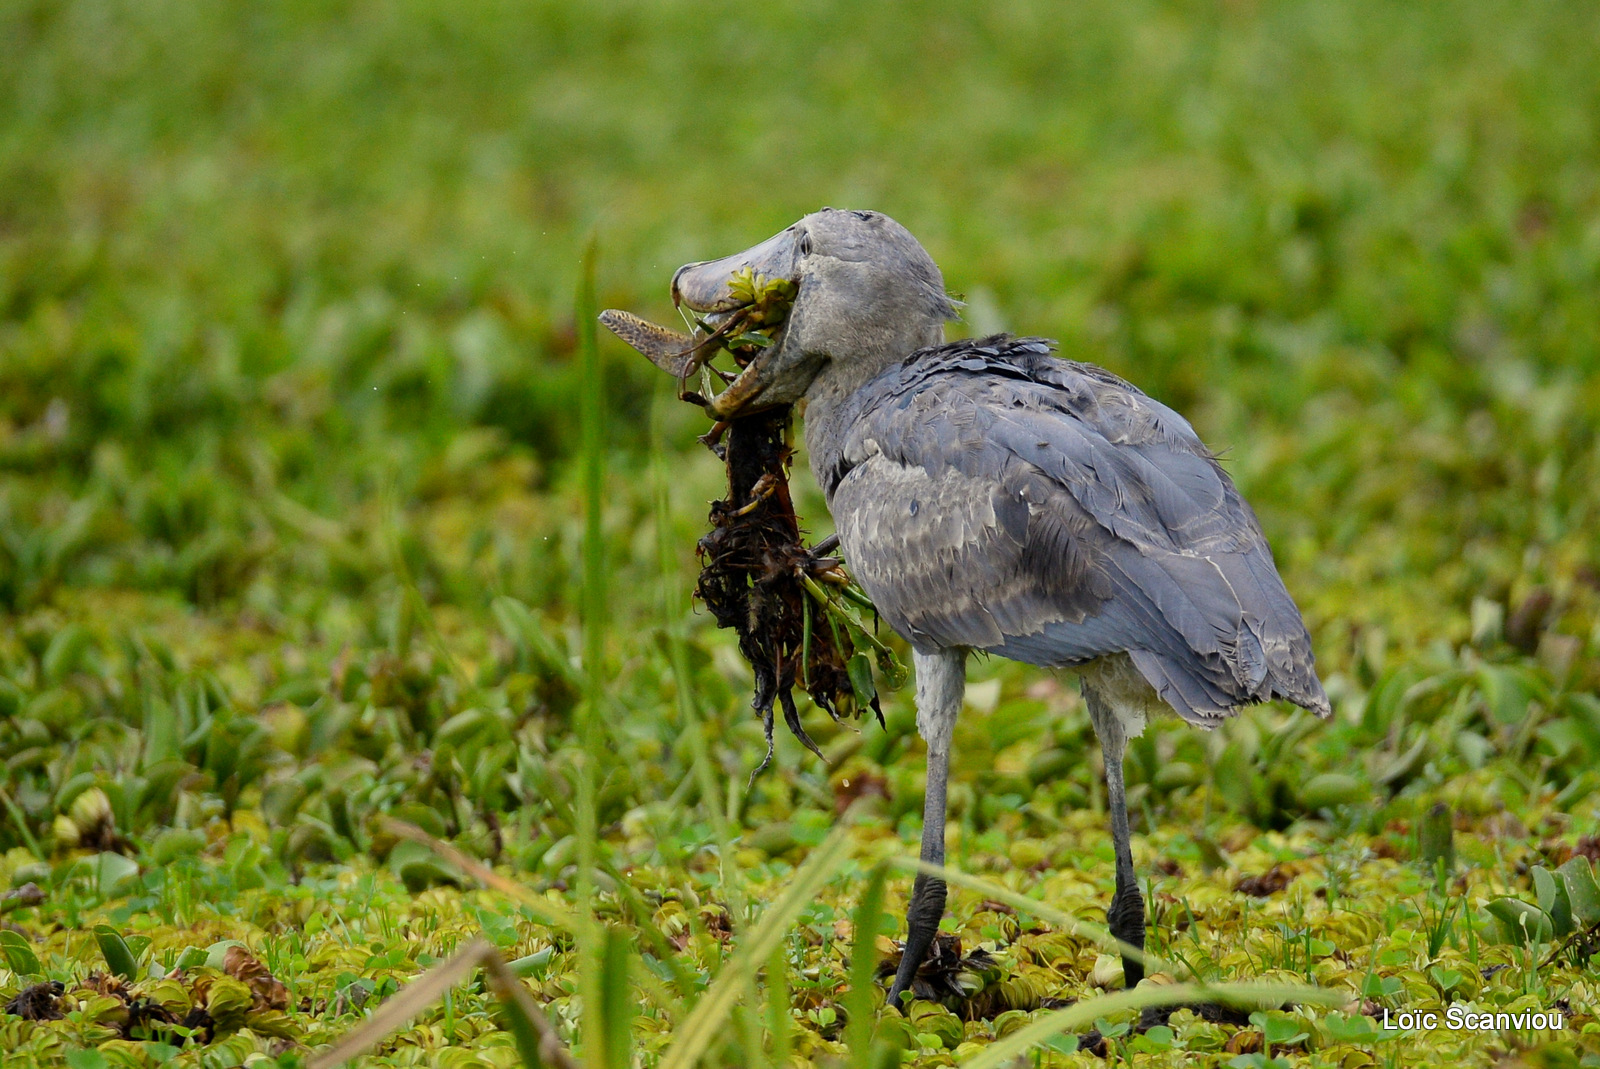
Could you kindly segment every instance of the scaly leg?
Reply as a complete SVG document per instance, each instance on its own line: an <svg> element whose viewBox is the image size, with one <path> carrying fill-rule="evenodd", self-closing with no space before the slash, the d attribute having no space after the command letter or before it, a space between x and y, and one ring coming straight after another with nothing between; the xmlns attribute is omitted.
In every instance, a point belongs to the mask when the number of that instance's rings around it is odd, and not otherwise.
<svg viewBox="0 0 1600 1069"><path fill-rule="evenodd" d="M927 744L927 780L920 857L926 864L944 865L944 836L950 743L955 721L961 707L965 681L965 650L947 650L932 654L914 653L918 729ZM944 911L947 893L945 882L921 873L915 880L908 912L908 933L901 960L888 996L888 1005L899 1006L902 993L908 990L935 937Z"/></svg>
<svg viewBox="0 0 1600 1069"><path fill-rule="evenodd" d="M1123 763L1127 740L1124 724L1094 687L1085 682L1083 691L1094 728L1102 746L1106 775L1108 803L1115 857L1116 887L1113 901L1107 912L1107 923L1112 935L1123 942L1143 951L1145 938L1145 917L1144 904L1133 865L1123 772ZM1143 962L1123 954L1125 987L1132 989L1144 976Z"/></svg>

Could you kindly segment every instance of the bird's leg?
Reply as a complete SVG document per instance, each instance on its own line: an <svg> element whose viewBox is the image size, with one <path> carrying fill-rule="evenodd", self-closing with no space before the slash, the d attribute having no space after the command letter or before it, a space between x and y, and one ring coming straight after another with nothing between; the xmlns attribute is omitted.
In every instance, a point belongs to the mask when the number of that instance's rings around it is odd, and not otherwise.
<svg viewBox="0 0 1600 1069"><path fill-rule="evenodd" d="M1144 903L1133 865L1125 791L1123 765L1126 746L1126 730L1124 724L1096 689L1086 683L1083 689L1092 722L1101 743L1105 767L1108 803L1115 857L1116 885L1113 901L1107 912L1108 927L1115 938L1142 951L1145 939L1145 916ZM1144 977L1144 962L1123 954L1124 986L1131 989Z"/></svg>
<svg viewBox="0 0 1600 1069"><path fill-rule="evenodd" d="M914 653L917 685L918 730L927 743L927 775L920 857L924 863L943 866L950 741L960 709L965 685L965 651L949 650L931 654ZM908 932L899 967L887 997L889 1005L900 1005L901 994L908 990L933 941L944 912L947 893L945 881L924 873L916 876L908 912Z"/></svg>
<svg viewBox="0 0 1600 1069"><path fill-rule="evenodd" d="M908 932L899 967L888 995L889 1005L899 1005L901 993L908 990L932 943L943 915L947 894L945 881L920 872L915 879L907 917ZM940 752L930 748L928 754L928 774L920 857L923 862L942 866L944 861L944 837L948 751Z"/></svg>

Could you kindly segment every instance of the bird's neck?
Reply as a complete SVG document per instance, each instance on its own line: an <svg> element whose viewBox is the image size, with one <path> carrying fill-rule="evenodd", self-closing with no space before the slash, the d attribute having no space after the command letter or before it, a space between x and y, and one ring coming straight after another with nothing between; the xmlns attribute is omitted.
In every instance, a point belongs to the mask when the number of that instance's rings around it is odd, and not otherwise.
<svg viewBox="0 0 1600 1069"><path fill-rule="evenodd" d="M820 389L815 384L806 397L804 410L805 440L813 475L818 486L823 489L831 507L834 486L837 480L833 473L839 463L851 419L845 418L851 391Z"/></svg>
<svg viewBox="0 0 1600 1069"><path fill-rule="evenodd" d="M851 428L863 413L866 398L863 392L870 382L918 349L942 344L944 328L940 325L927 330L926 337L913 339L891 348L887 347L870 354L857 354L846 360L828 360L805 394L805 439L814 476L831 501L835 480L831 475L839 463Z"/></svg>

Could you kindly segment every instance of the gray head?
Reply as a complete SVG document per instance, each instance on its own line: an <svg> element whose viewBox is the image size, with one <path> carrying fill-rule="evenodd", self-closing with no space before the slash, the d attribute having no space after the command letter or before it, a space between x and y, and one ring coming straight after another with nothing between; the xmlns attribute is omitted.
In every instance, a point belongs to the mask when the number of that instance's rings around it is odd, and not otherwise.
<svg viewBox="0 0 1600 1069"><path fill-rule="evenodd" d="M740 307L727 282L744 268L770 278L785 278L798 284L795 302L772 347L764 350L734 382L707 407L721 419L777 404L791 404L820 391L850 389L914 350L943 342L943 324L956 316L955 303L945 294L941 272L926 251L903 226L879 212L822 209L746 251L718 260L685 265L676 272L672 283L673 300L712 321Z"/></svg>

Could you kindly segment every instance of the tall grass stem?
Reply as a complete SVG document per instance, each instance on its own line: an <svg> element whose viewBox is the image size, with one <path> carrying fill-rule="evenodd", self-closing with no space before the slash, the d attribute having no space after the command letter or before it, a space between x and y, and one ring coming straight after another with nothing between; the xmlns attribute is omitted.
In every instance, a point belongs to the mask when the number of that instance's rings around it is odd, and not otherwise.
<svg viewBox="0 0 1600 1069"><path fill-rule="evenodd" d="M580 397L581 463L584 521L581 608L585 694L580 707L579 735L582 752L575 783L577 856L576 890L580 949L579 986L582 997L583 1055L587 1069L606 1069L607 1051L601 929L594 921L594 876L598 852L596 778L603 750L599 728L605 690L604 659L606 624L606 564L603 523L605 445L606 441L604 380L596 337L595 265L598 242L591 236L583 256L575 310L582 375Z"/></svg>
<svg viewBox="0 0 1600 1069"><path fill-rule="evenodd" d="M669 533L673 530L665 456L662 444L663 431L661 411L672 396L670 385L664 379L652 398L650 435L661 590L661 617L677 699L679 718L688 736L694 775L718 846L721 883L735 918L741 923L748 920L741 872L733 860L734 831L724 807L710 753L704 721L696 700L694 682L689 667L687 641L684 632L683 593L678 581L679 569L677 553Z"/></svg>

